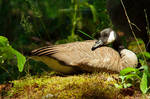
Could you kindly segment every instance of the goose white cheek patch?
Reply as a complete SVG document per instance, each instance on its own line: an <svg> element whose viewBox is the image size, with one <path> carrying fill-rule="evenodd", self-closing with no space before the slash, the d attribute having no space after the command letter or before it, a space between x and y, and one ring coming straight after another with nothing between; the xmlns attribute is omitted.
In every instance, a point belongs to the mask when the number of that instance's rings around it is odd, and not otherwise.
<svg viewBox="0 0 150 99"><path fill-rule="evenodd" d="M107 41L107 43L113 43L111 42L115 41L116 37L116 35L114 31L111 31Z"/></svg>

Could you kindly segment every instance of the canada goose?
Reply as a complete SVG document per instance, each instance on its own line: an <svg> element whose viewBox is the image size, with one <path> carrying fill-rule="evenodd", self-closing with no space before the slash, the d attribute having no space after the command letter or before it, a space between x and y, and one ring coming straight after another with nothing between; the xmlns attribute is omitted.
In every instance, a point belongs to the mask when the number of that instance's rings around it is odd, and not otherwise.
<svg viewBox="0 0 150 99"><path fill-rule="evenodd" d="M90 72L108 70L118 72L123 69L127 67L136 67L137 63L138 63L136 55L131 51L126 49L122 49L120 52L120 54L115 50L109 47L104 46L98 47L97 46L97 41L95 40L86 40L88 41L76 42L71 43L56 45L43 47L38 49L33 50L32 53L33 54L32 59L33 59L44 62L46 64L51 68L55 70L66 74L73 73L80 71L85 71ZM107 34L107 39L103 40L104 39L100 40L104 43L98 43L98 46L107 44L109 43L108 42L103 42L106 41L113 40L109 42L110 44L115 39L110 39L109 37L113 38L116 36L111 36L116 34L114 33L116 32L108 32L106 33L110 33L108 36ZM91 48L95 50L93 52L91 49ZM107 29L105 30L109 30L111 29ZM105 32L100 32L103 33Z"/></svg>
<svg viewBox="0 0 150 99"><path fill-rule="evenodd" d="M150 0L122 0L125 7L125 8L127 12L128 16L133 24L132 23L133 30L135 33L135 35L143 40L147 48L147 51L150 52L150 50L149 37L147 31L148 33L147 29L150 28L148 23L150 23ZM125 32L123 33L127 33L125 35L131 34L132 36L131 30L128 23L127 18L125 14L125 12L122 5L120 1L122 1L120 0L107 0L107 9L113 25L114 25L114 27L120 31ZM147 18L146 20L146 15L147 13ZM146 13L144 12L145 9ZM135 27L137 26L138 28ZM147 20L147 22L145 21Z"/></svg>

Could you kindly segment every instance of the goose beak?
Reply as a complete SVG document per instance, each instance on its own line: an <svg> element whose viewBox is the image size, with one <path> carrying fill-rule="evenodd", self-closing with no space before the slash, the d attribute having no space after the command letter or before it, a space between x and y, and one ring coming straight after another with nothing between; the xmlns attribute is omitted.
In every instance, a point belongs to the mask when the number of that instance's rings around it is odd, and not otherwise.
<svg viewBox="0 0 150 99"><path fill-rule="evenodd" d="M100 40L96 41L94 45L92 46L91 50L93 51L97 48L105 44L103 42L100 38Z"/></svg>

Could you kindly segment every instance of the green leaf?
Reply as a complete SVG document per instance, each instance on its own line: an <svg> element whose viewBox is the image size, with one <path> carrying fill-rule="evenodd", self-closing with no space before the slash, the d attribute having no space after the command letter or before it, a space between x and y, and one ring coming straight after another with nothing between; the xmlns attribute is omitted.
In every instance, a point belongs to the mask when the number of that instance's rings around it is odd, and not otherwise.
<svg viewBox="0 0 150 99"><path fill-rule="evenodd" d="M24 65L26 61L25 55L24 57L20 52L19 52L16 50L12 48L10 48L11 52L15 55L16 55L17 59L17 65L20 72L24 71L23 70Z"/></svg>
<svg viewBox="0 0 150 99"><path fill-rule="evenodd" d="M11 47L11 45L9 45L9 42L7 38L2 36L0 36L0 51L1 57L0 61L2 64L4 60L14 59L12 58L14 58L14 54L17 58L17 65L20 72L24 71L23 70L24 65L26 61L25 55L24 57L20 52L19 52Z"/></svg>
<svg viewBox="0 0 150 99"><path fill-rule="evenodd" d="M148 71L148 66L146 65L142 65L144 66L140 67L144 69L144 71L148 72L149 70Z"/></svg>
<svg viewBox="0 0 150 99"><path fill-rule="evenodd" d="M145 65L144 65L138 69L144 69L144 72L148 75L146 76L150 77L149 66Z"/></svg>
<svg viewBox="0 0 150 99"><path fill-rule="evenodd" d="M115 87L120 89L124 87L120 84L121 85L117 84L114 84Z"/></svg>
<svg viewBox="0 0 150 99"><path fill-rule="evenodd" d="M145 94L148 90L148 84L147 75L144 71L140 85L140 88L143 94Z"/></svg>
<svg viewBox="0 0 150 99"><path fill-rule="evenodd" d="M93 22L96 22L97 20L97 12L94 6L86 2L85 2L82 4L90 8L93 16Z"/></svg>
<svg viewBox="0 0 150 99"><path fill-rule="evenodd" d="M119 76L120 80L121 78L121 83L124 83L125 81L126 76Z"/></svg>
<svg viewBox="0 0 150 99"><path fill-rule="evenodd" d="M128 67L120 71L120 75L124 76L125 75L131 72L137 72L138 70L138 69L130 67Z"/></svg>
<svg viewBox="0 0 150 99"><path fill-rule="evenodd" d="M10 52L9 49L11 46L10 47L9 42L7 38L3 36L0 36L0 55L2 63L3 63L3 61L7 60L8 61L13 58L13 56Z"/></svg>
<svg viewBox="0 0 150 99"><path fill-rule="evenodd" d="M9 43L7 38L3 36L0 36L0 47L4 47L9 46Z"/></svg>
<svg viewBox="0 0 150 99"><path fill-rule="evenodd" d="M140 80L142 79L136 74L130 74L126 75L126 79L125 77L126 80L131 79L131 80L135 78L134 77L139 79Z"/></svg>
<svg viewBox="0 0 150 99"><path fill-rule="evenodd" d="M133 86L131 85L133 84L130 83L126 84L127 88Z"/></svg>
<svg viewBox="0 0 150 99"><path fill-rule="evenodd" d="M143 53L145 57L149 59L150 59L150 53L148 52L141 52L142 55Z"/></svg>
<svg viewBox="0 0 150 99"><path fill-rule="evenodd" d="M95 39L93 37L84 32L80 30L78 30L79 32L83 34L92 39Z"/></svg>
<svg viewBox="0 0 150 99"><path fill-rule="evenodd" d="M139 59L139 61L142 66L147 64L145 62L145 61L141 59Z"/></svg>
<svg viewBox="0 0 150 99"><path fill-rule="evenodd" d="M89 6L91 10L93 17L93 21L96 22L97 18L97 14L96 10L94 6L89 4Z"/></svg>
<svg viewBox="0 0 150 99"><path fill-rule="evenodd" d="M133 85L130 83L126 83L128 84L124 83L123 86L125 88L131 87Z"/></svg>

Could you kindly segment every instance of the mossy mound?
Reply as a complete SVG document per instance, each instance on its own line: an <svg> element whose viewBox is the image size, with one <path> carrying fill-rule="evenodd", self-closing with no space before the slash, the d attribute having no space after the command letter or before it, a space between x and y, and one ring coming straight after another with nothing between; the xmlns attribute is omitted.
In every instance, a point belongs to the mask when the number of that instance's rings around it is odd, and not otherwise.
<svg viewBox="0 0 150 99"><path fill-rule="evenodd" d="M12 81L13 85L9 90L5 91L5 93L2 98L7 99L11 98L12 99L110 99L123 98L127 98L131 97L131 95L124 93L126 91L122 91L114 86L118 81L118 76L117 74L99 73L94 73L92 74L72 75L68 75L64 77L60 76L52 75L54 76L43 76L38 78L36 77L26 77L25 79L21 80ZM132 94L132 98L133 97L137 97L137 94ZM138 94L138 98L142 96ZM127 92L128 92L130 93L131 92L127 90ZM3 92L4 94L4 89Z"/></svg>

